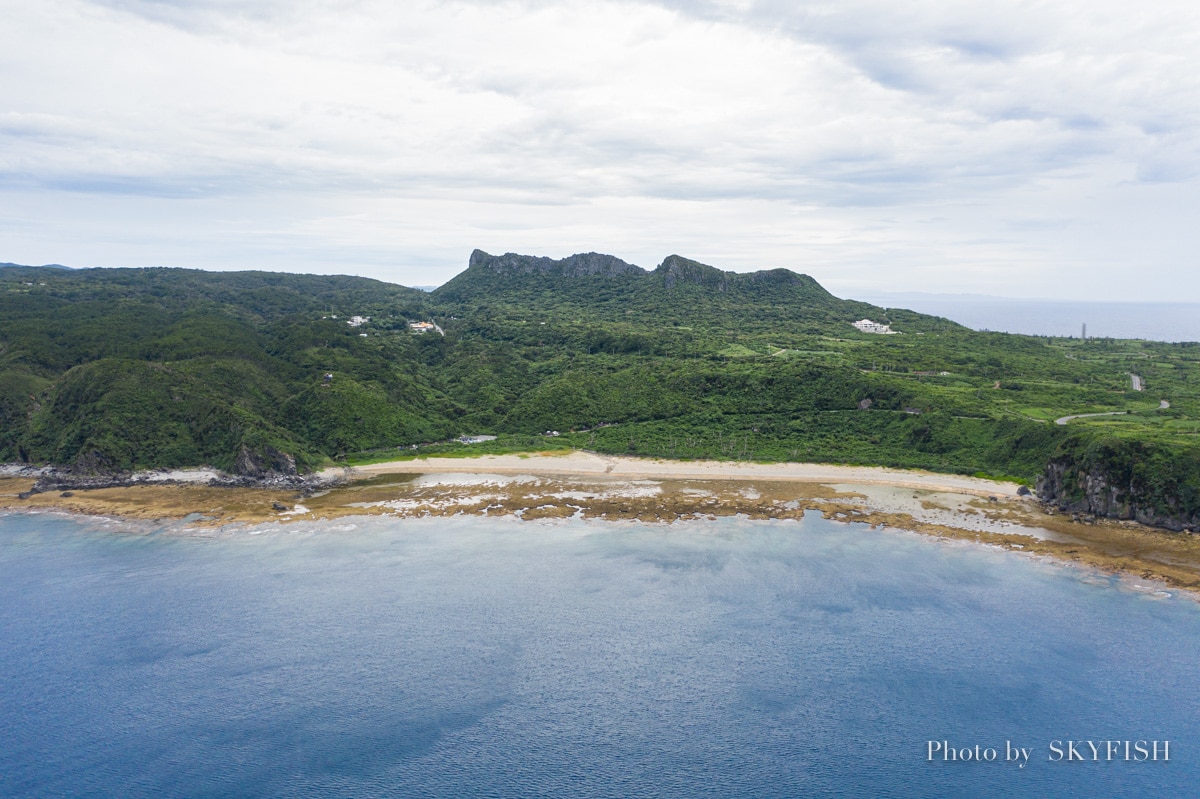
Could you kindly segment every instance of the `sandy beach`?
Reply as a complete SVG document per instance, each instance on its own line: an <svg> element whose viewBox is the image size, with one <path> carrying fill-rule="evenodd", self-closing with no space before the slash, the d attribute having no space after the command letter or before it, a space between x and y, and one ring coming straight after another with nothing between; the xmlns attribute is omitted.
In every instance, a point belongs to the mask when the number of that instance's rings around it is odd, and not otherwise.
<svg viewBox="0 0 1200 799"><path fill-rule="evenodd" d="M1161 588L1164 583L1200 596L1200 536L1167 532L1124 521L1076 519L1044 509L1033 497L1018 495L1019 485L964 476L885 468L802 463L773 464L645 459L577 452L493 455L465 458L422 458L326 470L328 488L304 494L285 488L220 487L207 484L213 472L200 470L153 473L137 485L22 495L34 484L30 475L0 474L0 509L29 512L63 512L162 523L157 529L186 535L216 528L341 518L358 515L386 515L401 518L466 515L504 515L544 524L565 518L669 524L677 520L739 515L757 519L789 519L814 511L834 520L921 533L943 539L961 540L1123 575Z"/></svg>
<svg viewBox="0 0 1200 799"><path fill-rule="evenodd" d="M612 456L580 451L562 454L488 455L472 458L424 458L359 466L348 470L327 470L328 475L349 475L352 480L390 474L411 474L461 472L485 472L499 474L528 474L542 476L596 477L638 479L776 481L881 485L953 492L980 496L1017 497L1018 484L922 471L809 463L761 463L669 460Z"/></svg>

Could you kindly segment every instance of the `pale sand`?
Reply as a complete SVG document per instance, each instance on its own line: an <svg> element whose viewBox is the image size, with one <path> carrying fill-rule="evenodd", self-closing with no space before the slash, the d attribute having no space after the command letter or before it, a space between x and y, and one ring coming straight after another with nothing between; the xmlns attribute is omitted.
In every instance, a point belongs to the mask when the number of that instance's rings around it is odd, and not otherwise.
<svg viewBox="0 0 1200 799"><path fill-rule="evenodd" d="M493 455L459 458L422 458L327 470L322 475L362 479L388 474L421 473L526 474L538 476L607 477L633 479L738 480L759 480L889 486L1011 498L1018 498L1019 484L923 471L807 463L754 463L711 461L681 461L601 455L582 450L563 454Z"/></svg>

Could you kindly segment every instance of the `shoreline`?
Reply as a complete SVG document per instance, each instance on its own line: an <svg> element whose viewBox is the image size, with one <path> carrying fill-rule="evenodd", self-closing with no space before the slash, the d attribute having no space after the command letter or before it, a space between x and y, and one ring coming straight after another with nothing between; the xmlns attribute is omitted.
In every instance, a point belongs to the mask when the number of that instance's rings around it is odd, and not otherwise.
<svg viewBox="0 0 1200 799"><path fill-rule="evenodd" d="M428 457L323 470L319 475L328 478L337 476L361 479L390 474L409 474L477 472L575 477L607 477L633 479L733 480L743 481L764 480L809 483L846 483L953 491L983 496L1017 497L1019 484L958 475L882 467L794 462L780 463L762 463L699 460L689 461L605 455L577 450L563 453L537 454L486 455L467 458ZM463 468L464 463L487 468Z"/></svg>
<svg viewBox="0 0 1200 799"><path fill-rule="evenodd" d="M798 518L813 510L830 519L912 531L937 538L968 541L1158 582L1200 597L1200 536L1161 531L1131 522L1104 520L1081 522L1043 508L1033 497L1018 495L1020 485L972 477L896 469L800 463L769 464L644 459L574 451L562 454L489 455L467 458L424 458L324 470L303 486L212 484L210 470L147 473L117 485L26 494L35 478L0 473L0 511L58 511L89 516L174 523L187 530L260 523L331 520L350 516L385 515L401 518L462 515L511 516L528 521L571 518L659 523L743 514L756 519Z"/></svg>

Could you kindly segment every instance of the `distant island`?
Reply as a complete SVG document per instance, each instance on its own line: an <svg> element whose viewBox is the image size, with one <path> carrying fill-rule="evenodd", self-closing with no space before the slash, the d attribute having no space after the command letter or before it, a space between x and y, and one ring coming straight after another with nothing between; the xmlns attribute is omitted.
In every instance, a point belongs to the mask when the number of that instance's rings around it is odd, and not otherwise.
<svg viewBox="0 0 1200 799"><path fill-rule="evenodd" d="M684 459L872 465L1017 480L1062 509L1179 530L1200 526L1200 345L1127 340L1035 337L973 331L944 318L836 298L809 276L785 269L732 273L672 254L651 271L596 252L556 259L474 251L464 272L430 292L357 277L172 269L70 269L0 265L0 462L56 468L54 485L115 482L134 470L213 466L245 483L287 481L329 466L396 459L399 455L586 449L601 453Z"/></svg>

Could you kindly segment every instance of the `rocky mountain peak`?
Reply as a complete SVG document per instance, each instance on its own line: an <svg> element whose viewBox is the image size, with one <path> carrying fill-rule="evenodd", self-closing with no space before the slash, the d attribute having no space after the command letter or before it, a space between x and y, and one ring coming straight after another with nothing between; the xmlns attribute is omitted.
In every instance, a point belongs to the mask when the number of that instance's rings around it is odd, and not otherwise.
<svg viewBox="0 0 1200 799"><path fill-rule="evenodd" d="M727 290L730 278L733 273L728 273L711 266L677 255L669 255L656 271L662 278L665 289L671 289L678 284L695 284L715 289L722 292Z"/></svg>
<svg viewBox="0 0 1200 799"><path fill-rule="evenodd" d="M573 255L557 260L551 258L507 253L498 257L477 249L471 254L469 265L470 269L487 269L499 274L510 274L514 275L533 274L555 275L563 277L645 275L647 271L611 255L592 252Z"/></svg>

